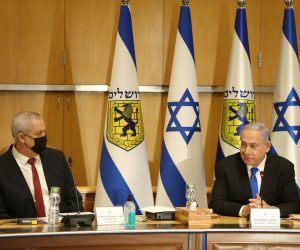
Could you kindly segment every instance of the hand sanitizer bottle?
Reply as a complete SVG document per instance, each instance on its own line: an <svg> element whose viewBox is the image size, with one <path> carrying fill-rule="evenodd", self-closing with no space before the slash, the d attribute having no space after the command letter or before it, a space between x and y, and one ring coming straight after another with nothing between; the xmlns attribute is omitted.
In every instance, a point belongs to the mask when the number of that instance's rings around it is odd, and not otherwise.
<svg viewBox="0 0 300 250"><path fill-rule="evenodd" d="M132 194L129 194L126 203L124 205L124 222L125 228L132 229L130 228L135 228L136 220L135 221L136 212L136 208L134 203L132 199Z"/></svg>

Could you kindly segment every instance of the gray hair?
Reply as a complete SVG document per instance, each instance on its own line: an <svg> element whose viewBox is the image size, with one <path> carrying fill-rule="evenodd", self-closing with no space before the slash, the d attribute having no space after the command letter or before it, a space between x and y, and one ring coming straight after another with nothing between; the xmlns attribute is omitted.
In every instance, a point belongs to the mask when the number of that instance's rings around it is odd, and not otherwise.
<svg viewBox="0 0 300 250"><path fill-rule="evenodd" d="M38 113L34 112L22 111L14 116L14 117L11 124L11 128L12 136L15 138L18 133L21 132L27 132L33 120L37 120L41 119L41 115Z"/></svg>
<svg viewBox="0 0 300 250"><path fill-rule="evenodd" d="M247 129L255 130L259 130L261 133L263 138L265 142L269 141L269 137L270 133L268 128L264 125L266 124L261 123L257 123L253 122L255 123L249 123L244 126L241 130L241 135L243 131Z"/></svg>

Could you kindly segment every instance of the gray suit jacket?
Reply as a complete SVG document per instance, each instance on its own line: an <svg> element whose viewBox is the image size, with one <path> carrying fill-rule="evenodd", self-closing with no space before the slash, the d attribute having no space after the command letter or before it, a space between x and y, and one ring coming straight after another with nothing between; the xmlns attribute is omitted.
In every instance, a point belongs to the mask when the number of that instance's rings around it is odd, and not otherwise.
<svg viewBox="0 0 300 250"><path fill-rule="evenodd" d="M241 159L240 152L229 156L219 161L216 167L215 174L216 179L213 188L211 198L209 205L213 210L216 213L229 216L238 216L241 207L248 204L251 197L251 190L249 178L247 171L247 167ZM263 178L260 190L260 195L269 205L278 207L280 209L281 217L286 217L292 213L299 213L300 211L297 188L295 181L294 165L289 161L283 157L267 154L264 172L264 178Z"/></svg>

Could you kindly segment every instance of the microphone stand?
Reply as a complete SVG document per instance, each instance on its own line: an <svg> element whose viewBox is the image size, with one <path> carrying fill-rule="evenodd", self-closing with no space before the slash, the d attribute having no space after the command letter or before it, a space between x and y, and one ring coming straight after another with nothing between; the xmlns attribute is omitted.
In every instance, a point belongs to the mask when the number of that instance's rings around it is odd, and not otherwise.
<svg viewBox="0 0 300 250"><path fill-rule="evenodd" d="M263 181L264 175L264 171L260 171L261 183L261 188L260 192L261 196L260 194L261 200L261 208L263 208L263 195L261 194L263 194L262 191L263 191L262 188Z"/></svg>
<svg viewBox="0 0 300 250"><path fill-rule="evenodd" d="M62 224L63 222L65 226L75 227L82 226L90 226L93 221L95 217L96 216L92 213L87 214L83 213L80 212L79 201L77 190L74 177L71 171L70 172L72 178L75 195L76 199L77 209L77 213L72 215L67 215L62 218Z"/></svg>

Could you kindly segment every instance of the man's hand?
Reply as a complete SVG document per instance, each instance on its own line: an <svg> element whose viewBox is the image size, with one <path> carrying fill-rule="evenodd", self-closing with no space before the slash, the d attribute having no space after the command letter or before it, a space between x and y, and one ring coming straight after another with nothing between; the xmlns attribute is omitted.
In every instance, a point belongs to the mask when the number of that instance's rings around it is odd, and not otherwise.
<svg viewBox="0 0 300 250"><path fill-rule="evenodd" d="M257 194L256 198L254 199L249 199L249 206L252 208L271 208L274 206L271 206L265 202L265 201L261 199L261 197Z"/></svg>
<svg viewBox="0 0 300 250"><path fill-rule="evenodd" d="M249 204L245 206L244 205L242 212L242 216L248 218L249 217L251 208Z"/></svg>

